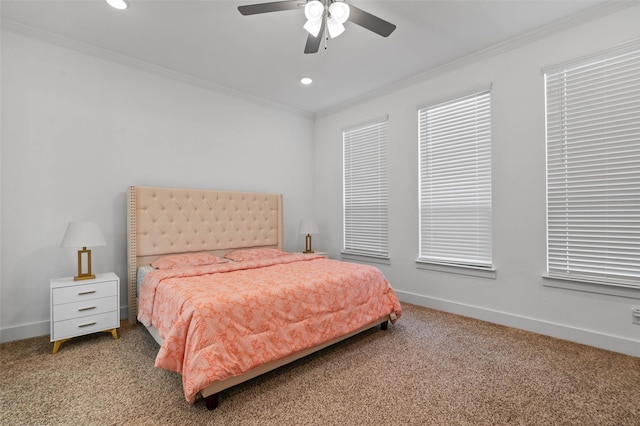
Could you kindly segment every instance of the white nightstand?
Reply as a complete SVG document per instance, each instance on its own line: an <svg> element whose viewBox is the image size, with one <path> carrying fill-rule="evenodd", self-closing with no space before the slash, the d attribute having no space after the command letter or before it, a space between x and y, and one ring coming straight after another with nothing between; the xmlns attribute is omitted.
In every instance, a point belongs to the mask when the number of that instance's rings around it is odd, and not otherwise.
<svg viewBox="0 0 640 426"><path fill-rule="evenodd" d="M115 339L119 338L116 329L120 327L119 302L120 281L118 276L113 273L96 274L96 279L74 281L73 277L51 279L50 284L50 341L54 342L53 353L57 352L62 343L72 338L101 331L110 332Z"/></svg>
<svg viewBox="0 0 640 426"><path fill-rule="evenodd" d="M328 252L316 251L315 251L312 253L296 252L292 254L301 254L318 255L322 256L326 258L328 258Z"/></svg>

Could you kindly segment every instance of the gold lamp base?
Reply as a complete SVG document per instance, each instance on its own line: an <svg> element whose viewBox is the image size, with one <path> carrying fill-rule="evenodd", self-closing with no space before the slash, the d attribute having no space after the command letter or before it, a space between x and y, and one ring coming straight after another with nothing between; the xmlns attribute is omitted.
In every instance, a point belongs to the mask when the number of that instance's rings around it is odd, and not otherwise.
<svg viewBox="0 0 640 426"><path fill-rule="evenodd" d="M74 281L77 281L90 279L94 279L97 277L91 273L91 250L86 249L84 246L83 249L78 251L78 275L74 277ZM87 254L87 259L88 269L86 273L82 273L82 258L83 254Z"/></svg>
<svg viewBox="0 0 640 426"><path fill-rule="evenodd" d="M83 274L74 277L74 281L85 280L90 279L94 279L96 278L95 274Z"/></svg>
<svg viewBox="0 0 640 426"><path fill-rule="evenodd" d="M310 234L307 234L306 237L306 242L305 251L302 252L307 254L311 253L315 253L314 252L312 249L312 238Z"/></svg>

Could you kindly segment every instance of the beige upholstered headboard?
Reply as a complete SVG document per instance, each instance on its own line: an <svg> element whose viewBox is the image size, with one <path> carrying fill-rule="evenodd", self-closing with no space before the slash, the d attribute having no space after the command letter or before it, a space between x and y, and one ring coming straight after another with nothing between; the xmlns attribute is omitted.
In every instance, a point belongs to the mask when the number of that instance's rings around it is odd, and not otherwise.
<svg viewBox="0 0 640 426"><path fill-rule="evenodd" d="M180 253L208 251L218 255L240 248L265 247L273 247L283 249L283 215L281 194L270 194L187 189L131 186L128 190L127 205L128 304L128 317L131 322L135 322L137 315L137 269L164 255Z"/></svg>

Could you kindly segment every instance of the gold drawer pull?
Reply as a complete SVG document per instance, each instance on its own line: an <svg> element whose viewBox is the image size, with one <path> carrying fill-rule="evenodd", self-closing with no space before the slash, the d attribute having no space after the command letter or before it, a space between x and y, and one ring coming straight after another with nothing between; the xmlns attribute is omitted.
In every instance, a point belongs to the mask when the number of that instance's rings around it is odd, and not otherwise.
<svg viewBox="0 0 640 426"><path fill-rule="evenodd" d="M95 320L94 322L84 324L80 324L79 326L80 328L85 327L91 326L96 324Z"/></svg>
<svg viewBox="0 0 640 426"><path fill-rule="evenodd" d="M96 290L91 290L87 291L79 292L78 295L82 295L91 294L96 292Z"/></svg>
<svg viewBox="0 0 640 426"><path fill-rule="evenodd" d="M89 307L79 308L78 311L84 311L91 310L96 308L96 306L91 306Z"/></svg>

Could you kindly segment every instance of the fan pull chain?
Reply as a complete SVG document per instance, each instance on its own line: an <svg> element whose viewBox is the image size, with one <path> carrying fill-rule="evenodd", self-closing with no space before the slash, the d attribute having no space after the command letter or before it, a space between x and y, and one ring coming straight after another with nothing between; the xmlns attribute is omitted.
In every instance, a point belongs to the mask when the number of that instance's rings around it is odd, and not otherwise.
<svg viewBox="0 0 640 426"><path fill-rule="evenodd" d="M328 41L329 37L327 29L327 25L325 24L324 29L324 49L327 50L328 45ZM326 13L325 15L325 22L326 24Z"/></svg>

